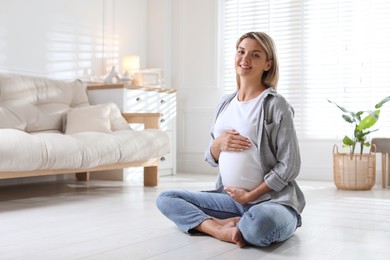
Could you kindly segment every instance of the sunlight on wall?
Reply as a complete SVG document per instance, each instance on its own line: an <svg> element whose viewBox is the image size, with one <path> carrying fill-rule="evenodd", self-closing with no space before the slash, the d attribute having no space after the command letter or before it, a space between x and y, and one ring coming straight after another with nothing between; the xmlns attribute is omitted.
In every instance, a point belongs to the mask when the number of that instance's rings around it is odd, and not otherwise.
<svg viewBox="0 0 390 260"><path fill-rule="evenodd" d="M103 13L100 21L93 26L91 23L76 23L72 21L72 17L65 17L51 16L47 36L47 63L46 65L49 76L57 78L80 78L85 81L95 81L103 79L106 74L114 64L118 64L119 56L118 52L119 48L117 37L119 36L114 35L113 22L105 18L107 10L103 7Z"/></svg>
<svg viewBox="0 0 390 260"><path fill-rule="evenodd" d="M115 31L115 0L88 0L81 2L74 0L52 2L38 1L33 4L26 1L26 8L20 11L20 2L0 2L0 71L4 72L38 76L45 76L60 79L70 79L79 78L86 81L102 80L110 70L112 66L119 64L119 36ZM76 5L77 9L70 7ZM46 12L41 12L43 8Z"/></svg>
<svg viewBox="0 0 390 260"><path fill-rule="evenodd" d="M92 75L99 75L101 72L101 53L103 41L101 39L101 33L96 36L93 31L95 29L70 23L71 19L54 20L56 17L52 17L54 21L51 21L49 31L47 34L47 52L46 57L47 61L46 65L48 73L51 77L64 78L81 77L84 79L92 77Z"/></svg>

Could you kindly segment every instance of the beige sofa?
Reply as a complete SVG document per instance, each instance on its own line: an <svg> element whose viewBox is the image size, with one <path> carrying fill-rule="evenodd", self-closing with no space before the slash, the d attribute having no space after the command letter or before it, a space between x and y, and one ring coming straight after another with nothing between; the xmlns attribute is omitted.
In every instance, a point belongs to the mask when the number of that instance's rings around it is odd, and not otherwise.
<svg viewBox="0 0 390 260"><path fill-rule="evenodd" d="M160 115L155 113L143 114L121 114L117 106L112 103L93 105L89 104L85 85L80 81L69 82L29 76L0 74L0 179L72 173L76 173L77 180L88 180L90 175L94 172L104 170L118 169L130 167L144 167L144 186L156 186L158 182L158 172L159 158L169 152L169 140L167 135L162 131L158 129ZM132 130L128 123L142 123L146 126L144 130Z"/></svg>

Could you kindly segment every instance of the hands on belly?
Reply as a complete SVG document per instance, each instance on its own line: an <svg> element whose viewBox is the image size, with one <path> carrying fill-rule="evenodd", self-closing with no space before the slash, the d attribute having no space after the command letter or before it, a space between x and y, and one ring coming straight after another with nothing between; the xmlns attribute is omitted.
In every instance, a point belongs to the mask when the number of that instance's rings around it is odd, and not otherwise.
<svg viewBox="0 0 390 260"><path fill-rule="evenodd" d="M244 204L250 202L251 200L250 192L249 192L244 189L228 186L230 187L225 187L224 191L236 201L241 204Z"/></svg>

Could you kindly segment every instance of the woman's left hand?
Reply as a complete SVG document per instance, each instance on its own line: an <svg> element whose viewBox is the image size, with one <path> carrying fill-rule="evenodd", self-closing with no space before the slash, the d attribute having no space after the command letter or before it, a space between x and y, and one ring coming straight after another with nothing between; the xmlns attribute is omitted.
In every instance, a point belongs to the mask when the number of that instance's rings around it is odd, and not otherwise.
<svg viewBox="0 0 390 260"><path fill-rule="evenodd" d="M250 194L249 192L241 188L233 187L228 186L230 187L225 187L225 189L224 189L226 193L239 203L242 204L243 204L247 203L251 201Z"/></svg>

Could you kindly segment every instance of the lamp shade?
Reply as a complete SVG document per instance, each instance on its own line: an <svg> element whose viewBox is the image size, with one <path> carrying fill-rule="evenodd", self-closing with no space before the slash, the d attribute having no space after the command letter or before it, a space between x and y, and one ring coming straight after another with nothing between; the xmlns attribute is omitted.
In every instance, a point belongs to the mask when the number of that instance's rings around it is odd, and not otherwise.
<svg viewBox="0 0 390 260"><path fill-rule="evenodd" d="M140 69L140 57L138 56L124 56L122 59L122 70L125 72L129 72L136 71Z"/></svg>

